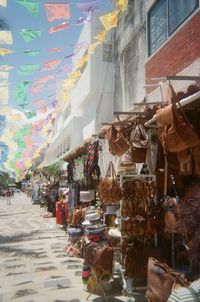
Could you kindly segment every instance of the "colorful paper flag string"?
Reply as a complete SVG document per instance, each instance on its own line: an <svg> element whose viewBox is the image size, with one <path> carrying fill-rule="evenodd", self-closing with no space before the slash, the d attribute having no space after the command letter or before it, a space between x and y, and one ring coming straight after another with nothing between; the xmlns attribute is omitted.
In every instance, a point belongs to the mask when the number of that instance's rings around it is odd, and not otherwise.
<svg viewBox="0 0 200 302"><path fill-rule="evenodd" d="M70 9L69 4L65 3L45 3L44 6L45 6L46 14L48 21L50 22L61 19L66 19L66 20L70 18Z"/></svg>
<svg viewBox="0 0 200 302"><path fill-rule="evenodd" d="M18 71L17 72L18 74L25 75L33 74L35 71L39 69L40 65L38 64L27 64L29 65L20 66Z"/></svg>
<svg viewBox="0 0 200 302"><path fill-rule="evenodd" d="M11 44L9 45L13 44L12 32L10 31L0 31L0 44Z"/></svg>
<svg viewBox="0 0 200 302"><path fill-rule="evenodd" d="M52 34L66 29L69 29L70 27L69 23L62 23L62 24L52 27L48 28L48 33Z"/></svg>
<svg viewBox="0 0 200 302"><path fill-rule="evenodd" d="M34 16L38 16L38 12L39 4L38 2L30 2L26 0L16 0L16 2L26 7L27 10Z"/></svg>
<svg viewBox="0 0 200 302"><path fill-rule="evenodd" d="M29 30L22 30L19 32L22 37L23 38L25 42L30 42L34 39L41 36L41 30L33 30L27 29Z"/></svg>

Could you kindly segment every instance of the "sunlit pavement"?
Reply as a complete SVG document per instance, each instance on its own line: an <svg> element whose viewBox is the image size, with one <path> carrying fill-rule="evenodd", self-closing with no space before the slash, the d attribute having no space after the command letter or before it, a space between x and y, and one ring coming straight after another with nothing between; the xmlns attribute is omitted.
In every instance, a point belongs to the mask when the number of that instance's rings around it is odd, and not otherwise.
<svg viewBox="0 0 200 302"><path fill-rule="evenodd" d="M55 218L42 218L46 211L38 205L33 205L30 199L22 192L19 196L18 192L11 200L11 205L7 205L5 199L0 199L0 264L0 302L14 301L21 302L85 302L88 294L83 288L81 277L82 269L82 259L68 257L65 252L65 247L67 240L66 234L62 228L56 225ZM120 295L112 296L107 300L115 302L127 301L127 298ZM91 295L88 301L94 301L98 302L103 301L102 297ZM135 294L136 301L141 302L145 300L141 294Z"/></svg>

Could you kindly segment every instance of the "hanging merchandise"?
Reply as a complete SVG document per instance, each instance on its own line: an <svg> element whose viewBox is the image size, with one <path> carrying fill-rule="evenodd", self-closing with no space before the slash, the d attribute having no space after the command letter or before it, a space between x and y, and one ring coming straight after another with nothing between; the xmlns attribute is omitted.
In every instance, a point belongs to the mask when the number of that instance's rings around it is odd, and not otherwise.
<svg viewBox="0 0 200 302"><path fill-rule="evenodd" d="M130 135L130 142L131 146L130 151L132 159L133 162L138 163L144 163L146 159L146 156L148 148L149 140L148 135L144 126L144 125L138 122L136 122Z"/></svg>
<svg viewBox="0 0 200 302"><path fill-rule="evenodd" d="M118 127L118 128L113 125L112 125L107 129L105 137L108 140L109 150L112 155L116 155L120 156L125 153L129 149L129 145L124 133L122 127Z"/></svg>
<svg viewBox="0 0 200 302"><path fill-rule="evenodd" d="M116 174L113 163L111 162L110 161L108 168L107 173L105 178L100 179L100 181L98 187L98 195L100 199L101 200L106 203L116 203L120 201L122 197L122 193L121 191L120 184L118 183Z"/></svg>
<svg viewBox="0 0 200 302"><path fill-rule="evenodd" d="M98 178L99 180L100 174L100 169L98 165L98 161L99 145L99 141L97 140L90 144L89 144L87 152L87 156L85 162L85 176L86 178L90 178L93 176Z"/></svg>

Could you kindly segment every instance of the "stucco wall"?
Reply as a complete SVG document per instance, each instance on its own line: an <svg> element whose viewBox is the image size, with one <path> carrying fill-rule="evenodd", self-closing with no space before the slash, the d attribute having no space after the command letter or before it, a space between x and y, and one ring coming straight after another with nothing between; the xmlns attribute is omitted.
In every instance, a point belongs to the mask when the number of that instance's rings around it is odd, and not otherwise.
<svg viewBox="0 0 200 302"><path fill-rule="evenodd" d="M115 84L114 93L115 111L126 110L132 106L135 102L141 102L145 94L145 91L143 87L145 83L145 72L146 50L146 1L140 0L135 1L129 1L128 9L120 15L119 24L114 35L114 39L115 47L114 51L115 69L115 78L114 82Z"/></svg>

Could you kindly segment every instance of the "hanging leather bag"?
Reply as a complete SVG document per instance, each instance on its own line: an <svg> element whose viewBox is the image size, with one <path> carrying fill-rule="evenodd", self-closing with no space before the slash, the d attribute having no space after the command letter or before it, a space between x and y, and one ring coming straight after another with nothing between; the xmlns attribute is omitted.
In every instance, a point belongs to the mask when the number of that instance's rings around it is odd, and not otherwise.
<svg viewBox="0 0 200 302"><path fill-rule="evenodd" d="M169 152L179 152L193 146L197 145L199 142L199 138L194 129L187 118L187 117L179 102L167 106L166 108L156 113L157 117L157 124L159 128L161 142L166 153ZM177 106L178 103L178 108Z"/></svg>
<svg viewBox="0 0 200 302"><path fill-rule="evenodd" d="M147 274L147 289L145 294L145 298L146 298L148 302L166 302L171 293L173 286L177 285L178 284L181 286L187 286L190 284L182 277L181 273L176 272L174 269L170 268L167 264L159 262L156 258L149 257L148 261Z"/></svg>
<svg viewBox="0 0 200 302"><path fill-rule="evenodd" d="M114 253L113 248L107 245L93 242L86 246L85 245L84 252L84 264L90 266L91 266L97 269L109 271L111 274L113 267L113 259Z"/></svg>
<svg viewBox="0 0 200 302"><path fill-rule="evenodd" d="M147 150L148 148L149 138L145 128L141 123L136 123L134 126L133 130L131 131L130 138L130 142L131 146L130 151L132 161L136 163L144 163L146 159Z"/></svg>
<svg viewBox="0 0 200 302"><path fill-rule="evenodd" d="M108 140L109 150L111 154L115 156L115 155L119 156L123 155L127 150L128 152L129 146L128 142L126 139L125 135L124 135L122 127L118 127L118 129L112 125L111 125L106 132L105 138Z"/></svg>
<svg viewBox="0 0 200 302"><path fill-rule="evenodd" d="M101 179L100 180L98 187L98 195L101 200L108 204L110 203L114 203L119 202L122 197L122 192L120 186L121 185L118 183L116 174L112 160L109 164L107 172L106 177Z"/></svg>

